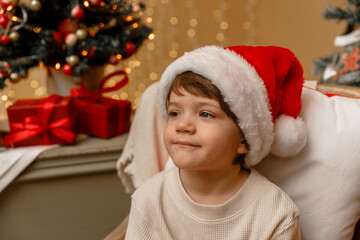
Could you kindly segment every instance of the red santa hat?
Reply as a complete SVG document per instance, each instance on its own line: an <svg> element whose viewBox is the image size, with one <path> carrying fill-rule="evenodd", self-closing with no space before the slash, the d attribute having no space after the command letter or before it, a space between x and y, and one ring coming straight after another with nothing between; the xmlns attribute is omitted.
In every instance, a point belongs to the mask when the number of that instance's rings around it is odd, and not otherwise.
<svg viewBox="0 0 360 240"><path fill-rule="evenodd" d="M172 82L178 74L188 71L192 71L209 79L221 92L225 100L229 105L232 112L237 116L239 125L250 148L245 158L245 166L249 167L258 163L269 153L282 157L297 155L306 143L306 130L304 122L298 117L301 107L301 96L304 79L302 66L293 53L287 49L273 46L261 47L241 46L229 47L225 49L217 46L205 46L185 54L167 67L159 82L158 97L159 106L163 115L167 120L166 98Z"/></svg>

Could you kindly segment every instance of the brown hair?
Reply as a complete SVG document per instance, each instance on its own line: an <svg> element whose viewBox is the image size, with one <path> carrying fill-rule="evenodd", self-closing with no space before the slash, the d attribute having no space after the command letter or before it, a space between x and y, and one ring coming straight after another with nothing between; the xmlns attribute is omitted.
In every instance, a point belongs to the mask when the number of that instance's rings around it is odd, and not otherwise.
<svg viewBox="0 0 360 240"><path fill-rule="evenodd" d="M226 115L232 119L234 123L238 126L238 119L234 113L230 109L229 105L225 101L219 89L213 84L212 84L210 80L198 74L191 71L186 71L176 76L171 85L166 98L166 108L168 105L169 100L172 92L180 96L181 96L180 90L183 89L192 94L196 96L203 96L218 101L221 108L226 114ZM244 164L245 154L239 154L234 160L233 164L239 164L242 168ZM248 143L245 139L241 129L239 128L242 135L244 139L243 144L249 149Z"/></svg>

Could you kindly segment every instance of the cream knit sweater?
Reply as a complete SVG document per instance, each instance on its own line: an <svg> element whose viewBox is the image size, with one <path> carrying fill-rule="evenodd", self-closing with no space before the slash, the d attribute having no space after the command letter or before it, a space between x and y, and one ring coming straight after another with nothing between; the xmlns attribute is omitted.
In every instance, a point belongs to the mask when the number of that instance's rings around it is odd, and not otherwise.
<svg viewBox="0 0 360 240"><path fill-rule="evenodd" d="M299 223L299 210L285 193L253 169L245 183L237 193L225 203L218 205L202 205L191 200L182 185L177 167L167 171L159 173L140 186L132 196L132 202L128 227L125 240L160 240L164 239L195 240L229 240L242 239L247 240L284 239L300 239Z"/></svg>

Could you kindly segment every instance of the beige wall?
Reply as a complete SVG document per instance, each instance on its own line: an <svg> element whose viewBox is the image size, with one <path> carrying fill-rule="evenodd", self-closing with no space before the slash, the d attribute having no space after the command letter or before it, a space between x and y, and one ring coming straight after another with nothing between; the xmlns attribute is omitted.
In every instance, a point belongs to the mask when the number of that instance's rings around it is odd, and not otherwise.
<svg viewBox="0 0 360 240"><path fill-rule="evenodd" d="M149 16L153 21L147 24L153 28L157 38L151 41L147 40L135 55L130 59L115 66L108 66L105 71L109 72L118 69L124 69L128 67L132 70L129 75L131 83L119 92L108 94L116 98L127 98L136 106L142 93L147 86L158 80L166 66L177 57L181 56L185 52L204 45L213 44L224 46L244 44L265 45L277 45L289 48L297 55L304 67L306 79L320 79L312 75L313 61L322 56L326 56L335 50L333 43L334 37L344 32L346 23L327 20L322 19L322 12L328 4L345 7L347 6L347 1L333 0L304 0L300 1L290 0L168 0L142 0L147 5L147 10L143 17L145 21ZM17 84L13 84L5 91L0 91L0 95L6 94L9 89L16 91L16 97L10 101L20 98L42 97L35 93L44 83L44 70L33 71L28 79ZM228 29L222 30L219 26L222 21L228 22ZM38 81L40 85L36 88L29 87L32 80ZM216 39L216 35L220 33L224 34L224 39L220 41ZM196 33L191 39L187 33L190 28ZM134 61L138 59L142 64L138 67L133 67ZM193 18L197 20L197 25L192 25L188 22ZM0 119L4 108L4 104L0 104ZM170 21L176 17L177 23L172 25Z"/></svg>
<svg viewBox="0 0 360 240"><path fill-rule="evenodd" d="M322 56L328 56L331 52L336 50L333 44L334 38L344 32L347 24L344 22L339 23L332 20L323 20L322 13L325 7L329 4L340 6L346 6L347 1L331 0L307 0L303 1L287 0L275 0L267 1L263 0L258 2L260 3L256 12L256 25L258 29L258 34L256 37L256 43L260 45L271 45L271 44L283 46L291 49L296 54L303 65L306 79L320 79L312 75L313 65L313 61Z"/></svg>
<svg viewBox="0 0 360 240"><path fill-rule="evenodd" d="M227 39L227 43L219 42L222 46L252 43L256 45L276 45L286 47L290 49L296 54L303 65L306 79L318 79L312 73L312 65L314 60L321 56L326 56L335 50L333 43L335 37L343 33L346 27L345 22L338 22L330 20L323 20L322 13L325 7L329 4L342 7L347 7L347 1L333 0L254 0L250 1L242 0L227 0L228 7L225 13L225 19L229 24L229 29L225 32ZM195 1L199 10L199 24L197 28L199 32L198 38L201 45L210 44L218 44L214 37L218 29L218 24L212 14L214 9L218 7L218 1L206 1ZM186 34L186 24L179 24L183 33L178 42L188 42ZM253 27L246 31L243 26L246 21L250 21L253 16ZM249 2L253 2L252 9L253 15L251 17L251 11L245 9L249 6ZM184 11L181 15L181 19L186 19L188 14ZM176 3L180 5L181 0L176 0Z"/></svg>

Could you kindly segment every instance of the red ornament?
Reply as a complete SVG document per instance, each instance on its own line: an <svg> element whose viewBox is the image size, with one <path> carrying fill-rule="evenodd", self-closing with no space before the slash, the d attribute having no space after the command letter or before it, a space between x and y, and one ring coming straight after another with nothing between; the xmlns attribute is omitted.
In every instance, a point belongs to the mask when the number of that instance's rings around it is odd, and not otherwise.
<svg viewBox="0 0 360 240"><path fill-rule="evenodd" d="M4 29L5 28L7 27L9 23L9 19L7 15L5 14L0 14L0 27L1 25Z"/></svg>
<svg viewBox="0 0 360 240"><path fill-rule="evenodd" d="M72 74L72 68L70 64L65 64L62 68L62 69L65 74L70 75Z"/></svg>
<svg viewBox="0 0 360 240"><path fill-rule="evenodd" d="M59 32L55 31L53 33L53 37L58 45L61 45L63 42L63 37Z"/></svg>
<svg viewBox="0 0 360 240"><path fill-rule="evenodd" d="M77 38L75 34L74 33L70 33L66 35L65 38L65 42L67 46L75 46L76 42L77 42Z"/></svg>
<svg viewBox="0 0 360 240"><path fill-rule="evenodd" d="M84 10L79 6L78 5L74 7L71 12L71 16L75 19L78 19L79 20L83 18L85 14Z"/></svg>
<svg viewBox="0 0 360 240"><path fill-rule="evenodd" d="M134 44L131 42L127 42L125 45L125 50L128 55L131 55L134 51L135 53L136 48Z"/></svg>
<svg viewBox="0 0 360 240"><path fill-rule="evenodd" d="M1 41L5 46L10 40L10 39L8 35L2 35L1 37Z"/></svg>
<svg viewBox="0 0 360 240"><path fill-rule="evenodd" d="M11 0L1 0L1 5L2 9L7 9L11 4Z"/></svg>
<svg viewBox="0 0 360 240"><path fill-rule="evenodd" d="M0 69L0 74L6 77L9 76L9 72L8 72L4 70Z"/></svg>
<svg viewBox="0 0 360 240"><path fill-rule="evenodd" d="M80 25L76 22L71 20L72 19L66 18L60 22L60 23L58 27L59 32L63 35L67 35L69 33L75 33L79 26Z"/></svg>
<svg viewBox="0 0 360 240"><path fill-rule="evenodd" d="M101 0L89 0L91 6L94 7L99 7L101 2Z"/></svg>

